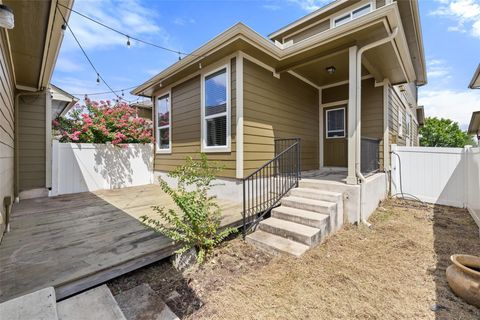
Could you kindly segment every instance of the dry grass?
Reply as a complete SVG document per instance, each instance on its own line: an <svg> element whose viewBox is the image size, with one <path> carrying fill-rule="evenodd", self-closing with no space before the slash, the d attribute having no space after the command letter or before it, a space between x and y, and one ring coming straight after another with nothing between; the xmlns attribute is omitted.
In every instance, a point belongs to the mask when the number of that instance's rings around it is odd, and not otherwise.
<svg viewBox="0 0 480 320"><path fill-rule="evenodd" d="M118 279L109 284L113 291L125 290L141 282L147 282L166 300L171 291L176 290L181 296L168 301L169 306L180 316L187 319L480 319L480 310L463 302L449 290L445 277L445 270L449 263L449 255L456 253L480 254L480 243L477 226L465 210L439 206L426 208L412 202L386 202L371 218L372 228L348 226L299 259L286 256L272 257L237 239L227 242L206 265L181 274L173 270L168 263L160 263Z"/></svg>

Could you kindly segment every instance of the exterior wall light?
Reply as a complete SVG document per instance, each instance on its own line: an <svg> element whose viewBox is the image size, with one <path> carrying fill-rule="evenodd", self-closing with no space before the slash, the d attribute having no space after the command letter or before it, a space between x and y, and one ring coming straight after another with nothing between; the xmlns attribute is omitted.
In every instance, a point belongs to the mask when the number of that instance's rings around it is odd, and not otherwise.
<svg viewBox="0 0 480 320"><path fill-rule="evenodd" d="M14 25L14 15L12 9L5 5L1 4L0 5L0 27L8 29L13 29Z"/></svg>
<svg viewBox="0 0 480 320"><path fill-rule="evenodd" d="M336 68L333 66L329 66L331 67L328 67L324 70L326 70L328 74L332 75L336 72Z"/></svg>

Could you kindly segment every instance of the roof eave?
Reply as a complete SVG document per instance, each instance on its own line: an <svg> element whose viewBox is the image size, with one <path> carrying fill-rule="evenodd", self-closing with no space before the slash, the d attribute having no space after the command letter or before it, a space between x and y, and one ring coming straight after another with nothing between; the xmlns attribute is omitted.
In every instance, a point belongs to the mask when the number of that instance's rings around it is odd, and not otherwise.
<svg viewBox="0 0 480 320"><path fill-rule="evenodd" d="M475 84L480 81L480 62L469 84L468 88L473 89L479 89L480 87L480 82L479 84Z"/></svg>

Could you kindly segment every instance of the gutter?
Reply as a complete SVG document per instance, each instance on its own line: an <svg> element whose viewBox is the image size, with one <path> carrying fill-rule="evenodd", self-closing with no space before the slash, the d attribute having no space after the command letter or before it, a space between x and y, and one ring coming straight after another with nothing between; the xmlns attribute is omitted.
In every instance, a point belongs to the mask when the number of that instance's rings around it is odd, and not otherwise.
<svg viewBox="0 0 480 320"><path fill-rule="evenodd" d="M355 172L360 184L360 207L357 213L357 224L363 223L370 226L363 216L363 210L365 191L365 178L361 172L361 168L360 164L361 158L361 88L362 90L361 81L361 66L362 54L366 51L389 42L393 41L398 34L398 26L387 37L368 44L362 47L357 51L356 60L356 99L355 105L356 113L356 126L355 141L356 145L355 160Z"/></svg>

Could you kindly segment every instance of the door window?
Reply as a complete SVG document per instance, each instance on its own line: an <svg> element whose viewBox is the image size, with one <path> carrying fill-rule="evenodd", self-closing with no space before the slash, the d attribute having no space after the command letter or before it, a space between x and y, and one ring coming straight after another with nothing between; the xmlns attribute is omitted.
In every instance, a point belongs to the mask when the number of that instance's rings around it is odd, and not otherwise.
<svg viewBox="0 0 480 320"><path fill-rule="evenodd" d="M331 109L326 111L326 138L345 138L345 108L343 107L341 108Z"/></svg>

